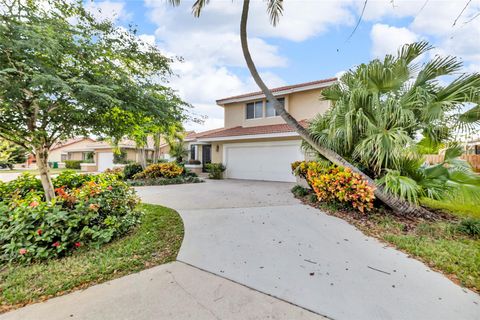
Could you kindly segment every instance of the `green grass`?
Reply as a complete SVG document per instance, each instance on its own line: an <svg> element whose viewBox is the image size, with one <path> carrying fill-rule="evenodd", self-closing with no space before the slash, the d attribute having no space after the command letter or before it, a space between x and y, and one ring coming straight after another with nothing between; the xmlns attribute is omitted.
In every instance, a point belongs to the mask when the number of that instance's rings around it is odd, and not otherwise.
<svg viewBox="0 0 480 320"><path fill-rule="evenodd" d="M22 173L27 172L31 174L38 175L39 173L40 172L36 169L14 169L12 170L0 170L0 175L3 173ZM59 168L50 168L50 173L53 174L57 174L62 172L63 171L67 170L71 170L75 171L80 172L80 170L73 169Z"/></svg>
<svg viewBox="0 0 480 320"><path fill-rule="evenodd" d="M426 236L384 234L384 239L394 244L399 248L407 252L412 255L419 257L426 263L434 268L455 276L463 286L480 290L480 240L469 239L465 238L461 239L455 238L450 239L446 238L439 238L437 239Z"/></svg>
<svg viewBox="0 0 480 320"><path fill-rule="evenodd" d="M391 216L375 215L369 220L375 223L374 227L369 226L370 232L388 242L392 243L398 248L420 259L433 268L450 275L464 286L476 290L480 290L480 238L466 235L459 230L456 223L444 222L422 222L405 232L405 224Z"/></svg>
<svg viewBox="0 0 480 320"><path fill-rule="evenodd" d="M423 206L424 205L433 209L437 209L449 212L450 213L461 218L463 217L480 218L480 205L472 201L466 202L459 199L444 200L440 201L427 198L423 198L420 200Z"/></svg>
<svg viewBox="0 0 480 320"><path fill-rule="evenodd" d="M0 312L58 295L63 294L78 288L82 288L116 278L154 266L175 260L183 238L183 223L177 212L171 209L155 205L141 204L141 209L145 212L141 224L128 235L98 249L90 248L85 248L68 257L29 265L14 265L0 266Z"/></svg>

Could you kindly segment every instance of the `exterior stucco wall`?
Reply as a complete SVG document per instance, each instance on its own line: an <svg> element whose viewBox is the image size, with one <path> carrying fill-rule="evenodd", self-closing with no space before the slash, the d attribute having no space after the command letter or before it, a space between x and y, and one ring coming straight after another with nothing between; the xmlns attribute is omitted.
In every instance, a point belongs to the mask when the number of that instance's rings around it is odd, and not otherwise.
<svg viewBox="0 0 480 320"><path fill-rule="evenodd" d="M126 157L127 161L138 161L137 157L137 153L135 149L125 149L126 153Z"/></svg>
<svg viewBox="0 0 480 320"><path fill-rule="evenodd" d="M61 154L63 153L65 154L72 150L79 150L84 149L88 150L89 148L88 146L93 144L94 143L92 140L86 139L73 144L58 148L50 151L48 161L53 162L61 162ZM80 159L74 159L77 160L81 160L81 156Z"/></svg>
<svg viewBox="0 0 480 320"><path fill-rule="evenodd" d="M69 158L66 160L83 160L83 152L69 152Z"/></svg>
<svg viewBox="0 0 480 320"><path fill-rule="evenodd" d="M313 90L298 92L283 96L285 99L285 108L295 119L299 120L312 119L319 113L324 113L330 107L330 102L328 101L321 100L321 89L315 89ZM254 119L246 119L246 104L250 101L249 101L235 103L224 105L224 124L225 128L229 128L239 126L247 127L267 125L280 124L284 123L284 120L280 116L272 117L266 117ZM265 116L265 99L263 106ZM259 100L251 100L255 102Z"/></svg>

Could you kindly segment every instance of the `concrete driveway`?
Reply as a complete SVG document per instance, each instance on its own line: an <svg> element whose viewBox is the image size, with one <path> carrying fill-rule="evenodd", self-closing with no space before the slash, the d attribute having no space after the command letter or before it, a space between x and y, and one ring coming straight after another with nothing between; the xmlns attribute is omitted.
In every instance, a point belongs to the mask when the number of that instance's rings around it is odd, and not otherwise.
<svg viewBox="0 0 480 320"><path fill-rule="evenodd" d="M327 215L316 209L303 205L290 194L291 184L283 183L224 180L195 184L137 188L144 202L161 204L178 210L185 222L185 237L178 260L315 312L336 319L480 319L480 296L456 285L439 273L433 271L422 263L372 238L366 236L343 220Z"/></svg>

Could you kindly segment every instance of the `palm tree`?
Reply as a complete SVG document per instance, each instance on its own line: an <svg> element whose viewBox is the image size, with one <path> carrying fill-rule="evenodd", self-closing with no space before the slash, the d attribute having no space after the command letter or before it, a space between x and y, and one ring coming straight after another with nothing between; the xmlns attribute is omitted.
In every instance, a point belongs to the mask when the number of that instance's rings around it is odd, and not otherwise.
<svg viewBox="0 0 480 320"><path fill-rule="evenodd" d="M261 78L251 56L248 45L247 28L250 0L243 0L243 5L240 24L240 37L243 54L248 68L254 80L268 100L272 102L277 114L281 116L287 124L293 128L302 138L324 157L335 164L346 167L359 174L372 186L376 185L373 179L368 176L333 150L326 147L313 138L307 130L299 124L297 120L290 115L285 109L282 103L279 102ZM414 205L395 195L385 192L382 186L378 185L375 190L375 196L391 208L400 214L407 215L426 216L430 217L431 213L421 207ZM272 25L276 26L280 17L283 13L283 0L267 0L267 9ZM195 17L199 17L203 8L211 1L207 0L196 0L192 8L192 12ZM168 0L172 5L176 6L180 4L181 0Z"/></svg>
<svg viewBox="0 0 480 320"><path fill-rule="evenodd" d="M310 131L313 138L322 145L334 150L350 161L360 165L374 178L381 176L385 169L399 170L405 159L415 157L418 153L416 140L419 134L423 135L422 143L426 143L432 146L447 143L461 116L457 111L463 104L475 102L480 95L480 74L462 75L446 86L440 85L439 78L443 76L451 76L460 71L462 64L454 57L436 57L420 65L414 61L432 48L426 41L401 46L396 56L388 55L382 60L377 59L349 71L342 76L338 83L323 91L324 98L332 101L333 107L326 113L317 117L310 125Z"/></svg>
<svg viewBox="0 0 480 320"><path fill-rule="evenodd" d="M183 140L179 139L168 139L167 141L169 145L170 149L169 153L171 157L175 158L178 163L184 162L183 161L183 159L188 156L189 153Z"/></svg>

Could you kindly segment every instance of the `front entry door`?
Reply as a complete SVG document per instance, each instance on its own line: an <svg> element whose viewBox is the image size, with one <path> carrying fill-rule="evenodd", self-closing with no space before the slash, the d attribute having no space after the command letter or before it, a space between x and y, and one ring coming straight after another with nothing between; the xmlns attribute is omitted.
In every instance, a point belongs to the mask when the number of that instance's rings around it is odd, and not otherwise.
<svg viewBox="0 0 480 320"><path fill-rule="evenodd" d="M211 163L211 145L203 145L202 148L202 158L203 170L205 173L205 165L209 163Z"/></svg>

